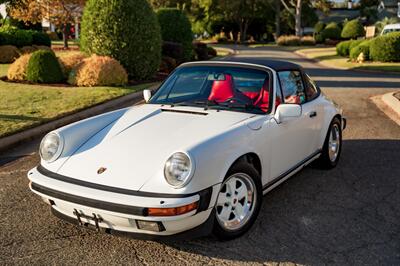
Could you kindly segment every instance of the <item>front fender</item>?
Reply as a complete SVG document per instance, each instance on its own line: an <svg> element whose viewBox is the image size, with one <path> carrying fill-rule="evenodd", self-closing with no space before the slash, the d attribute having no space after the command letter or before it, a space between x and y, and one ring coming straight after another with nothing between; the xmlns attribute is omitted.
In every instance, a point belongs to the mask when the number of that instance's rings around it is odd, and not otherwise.
<svg viewBox="0 0 400 266"><path fill-rule="evenodd" d="M129 108L125 108L96 116L82 120L60 128L53 131L60 135L64 140L64 147L62 152L59 158L53 162L47 162L41 159L41 164L47 169L56 173L60 168L71 155L82 145L89 139L98 132L105 127L114 122L122 116Z"/></svg>

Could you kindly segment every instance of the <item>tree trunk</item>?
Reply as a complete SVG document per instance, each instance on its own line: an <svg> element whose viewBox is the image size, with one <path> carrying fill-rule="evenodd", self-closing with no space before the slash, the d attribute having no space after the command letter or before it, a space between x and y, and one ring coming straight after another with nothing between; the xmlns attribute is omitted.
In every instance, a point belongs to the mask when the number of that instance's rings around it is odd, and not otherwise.
<svg viewBox="0 0 400 266"><path fill-rule="evenodd" d="M243 43L246 41L248 25L248 20L246 19L242 19L240 25L239 24L240 32L240 42Z"/></svg>
<svg viewBox="0 0 400 266"><path fill-rule="evenodd" d="M281 4L280 0L276 0L275 3L276 4L275 9L275 28L276 26L275 35L276 35L275 38L278 38L280 35L280 8Z"/></svg>
<svg viewBox="0 0 400 266"><path fill-rule="evenodd" d="M297 36L301 37L302 35L301 19L302 5L302 0L297 0L296 6L295 19L295 32L296 36Z"/></svg>
<svg viewBox="0 0 400 266"><path fill-rule="evenodd" d="M63 27L63 39L64 49L68 49L68 41L69 35L68 26L65 24Z"/></svg>

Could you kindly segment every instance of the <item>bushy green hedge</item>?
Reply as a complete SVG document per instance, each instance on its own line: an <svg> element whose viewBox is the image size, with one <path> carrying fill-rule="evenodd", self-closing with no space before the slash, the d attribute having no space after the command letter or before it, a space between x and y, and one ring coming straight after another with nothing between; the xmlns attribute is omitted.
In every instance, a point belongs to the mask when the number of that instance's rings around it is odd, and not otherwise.
<svg viewBox="0 0 400 266"><path fill-rule="evenodd" d="M345 39L355 39L359 37L363 37L365 36L365 32L364 28L358 19L354 19L356 20L352 20L346 23L341 33L341 37Z"/></svg>
<svg viewBox="0 0 400 266"><path fill-rule="evenodd" d="M32 34L32 39L33 37L32 44L35 45L41 45L50 47L51 45L51 41L50 37L47 33L35 31L33 31Z"/></svg>
<svg viewBox="0 0 400 266"><path fill-rule="evenodd" d="M32 82L39 83L57 83L61 82L64 78L59 62L55 56L54 52L47 50L40 50L33 53L30 58L27 68L27 80Z"/></svg>
<svg viewBox="0 0 400 266"><path fill-rule="evenodd" d="M184 51L184 60L189 60L192 58L193 50L192 41L193 43L193 36L191 24L188 18L184 12L175 8L162 8L157 11L158 20L161 28L161 33L163 41L167 41L172 42L181 43L183 47Z"/></svg>
<svg viewBox="0 0 400 266"><path fill-rule="evenodd" d="M350 48L350 44L354 41L350 40L348 41L343 41L339 43L336 45L336 49L337 55L347 57L345 56L349 56Z"/></svg>
<svg viewBox="0 0 400 266"><path fill-rule="evenodd" d="M40 45L51 46L51 41L49 37L46 33L30 30L22 30L15 27L6 25L7 26L0 27L0 45L12 45L20 48L26 46L36 45Z"/></svg>
<svg viewBox="0 0 400 266"><path fill-rule="evenodd" d="M369 60L370 55L369 57L370 45L371 41L369 40L365 40L358 45L350 49L350 59L355 60L356 60L361 53L365 54L364 55L365 60Z"/></svg>
<svg viewBox="0 0 400 266"><path fill-rule="evenodd" d="M139 80L150 78L155 74L159 67L161 60L161 40L160 27L155 14L147 0L132 0L128 1L124 0L88 0L86 3L82 20L81 41L81 49L90 54L94 54L110 56L118 60L124 67L127 71L130 77Z"/></svg>
<svg viewBox="0 0 400 266"><path fill-rule="evenodd" d="M339 40L341 39L341 29L336 22L332 22L328 24L322 32L324 39Z"/></svg>
<svg viewBox="0 0 400 266"><path fill-rule="evenodd" d="M326 25L324 24L326 23L321 22L317 22L314 27L314 33L317 34L322 32Z"/></svg>
<svg viewBox="0 0 400 266"><path fill-rule="evenodd" d="M395 32L377 37L371 40L370 47L370 58L375 61L390 62L396 62L400 61L400 32Z"/></svg>
<svg viewBox="0 0 400 266"><path fill-rule="evenodd" d="M363 42L366 41L362 39L360 40L352 40L350 43L349 47L349 51L355 47L359 45Z"/></svg>

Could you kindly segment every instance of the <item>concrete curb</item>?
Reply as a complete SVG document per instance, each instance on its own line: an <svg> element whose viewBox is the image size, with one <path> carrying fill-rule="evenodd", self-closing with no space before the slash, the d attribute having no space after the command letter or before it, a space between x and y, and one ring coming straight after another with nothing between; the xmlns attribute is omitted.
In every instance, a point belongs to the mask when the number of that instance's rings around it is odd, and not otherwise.
<svg viewBox="0 0 400 266"><path fill-rule="evenodd" d="M382 101L391 108L395 112L400 116L400 100L393 95L397 92L392 92L390 93L384 94L382 97Z"/></svg>
<svg viewBox="0 0 400 266"><path fill-rule="evenodd" d="M6 137L0 138L0 151L3 151L17 144L31 140L35 138L43 135L50 131L71 123L87 118L109 111L116 109L122 108L131 104L138 103L143 99L142 95L143 91L139 91L134 93L123 96L89 108L83 110L73 114L67 115L52 121L20 132Z"/></svg>

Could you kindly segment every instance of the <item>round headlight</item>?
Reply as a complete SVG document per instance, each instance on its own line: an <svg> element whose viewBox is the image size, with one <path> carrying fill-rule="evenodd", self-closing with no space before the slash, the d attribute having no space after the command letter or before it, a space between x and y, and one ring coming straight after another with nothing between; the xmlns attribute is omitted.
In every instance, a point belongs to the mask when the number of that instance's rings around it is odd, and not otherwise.
<svg viewBox="0 0 400 266"><path fill-rule="evenodd" d="M53 132L46 135L41 142L39 152L42 159L48 162L51 162L56 160L61 154L63 147L63 145L61 137L56 133Z"/></svg>
<svg viewBox="0 0 400 266"><path fill-rule="evenodd" d="M190 159L186 154L181 152L177 152L172 155L167 161L165 165L164 172L165 178L168 183L172 186L176 188L180 188L187 184L190 179L193 165Z"/></svg>

